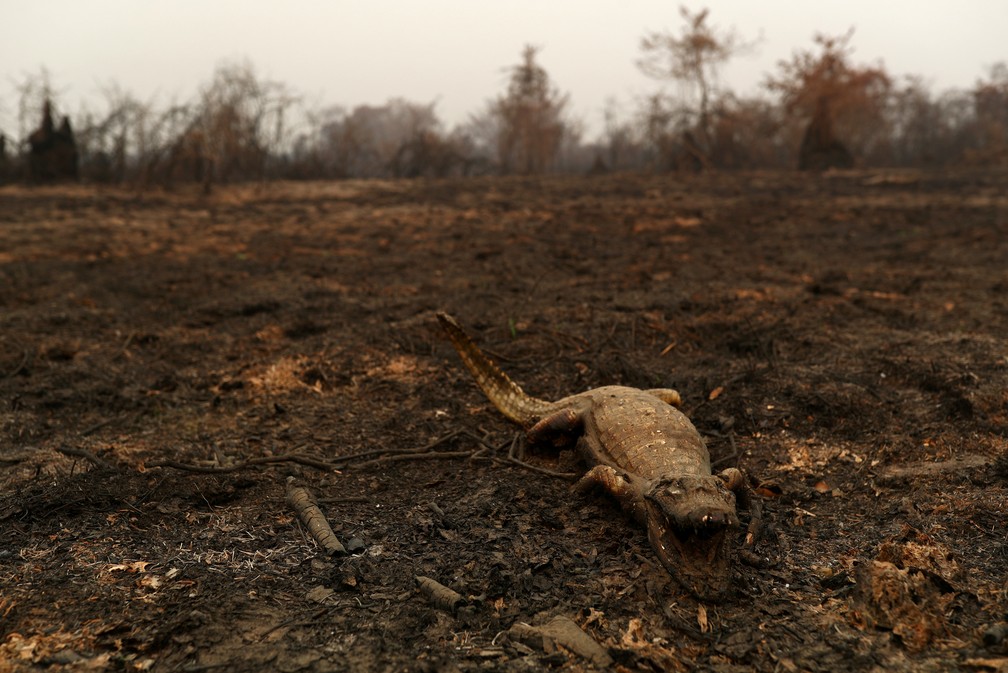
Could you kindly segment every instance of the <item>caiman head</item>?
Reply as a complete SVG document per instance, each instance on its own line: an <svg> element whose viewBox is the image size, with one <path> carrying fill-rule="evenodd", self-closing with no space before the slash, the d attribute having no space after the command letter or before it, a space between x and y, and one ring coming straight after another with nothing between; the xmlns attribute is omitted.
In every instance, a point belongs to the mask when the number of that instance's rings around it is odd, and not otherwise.
<svg viewBox="0 0 1008 673"><path fill-rule="evenodd" d="M650 542L666 569L684 588L700 598L716 598L727 592L731 579L730 565L731 539L739 524L734 494L718 476L687 476L664 479L655 482L645 494L646 521Z"/></svg>

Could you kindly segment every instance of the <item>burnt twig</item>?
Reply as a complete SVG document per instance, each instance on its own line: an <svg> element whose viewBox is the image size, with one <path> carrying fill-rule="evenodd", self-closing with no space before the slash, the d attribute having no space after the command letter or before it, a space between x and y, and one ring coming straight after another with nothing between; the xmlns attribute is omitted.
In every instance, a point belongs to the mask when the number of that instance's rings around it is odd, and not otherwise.
<svg viewBox="0 0 1008 673"><path fill-rule="evenodd" d="M509 456L503 459L498 458L494 458L495 462L516 465L531 471L548 476L570 480L576 479L580 476L576 473L556 471L534 465Z"/></svg>
<svg viewBox="0 0 1008 673"><path fill-rule="evenodd" d="M456 430L436 439L421 447L399 450L379 449L371 450L340 456L336 462L341 465L357 460L387 455L424 453L460 435L463 432Z"/></svg>
<svg viewBox="0 0 1008 673"><path fill-rule="evenodd" d="M367 458L371 459L356 464L356 468L367 468L386 463L416 460L430 460L467 458L471 459L482 458L485 451L497 451L500 447L489 446L485 440L469 430L455 430L420 447L399 450L393 449L370 450L342 456L331 462L319 460L296 454L255 458L225 466L200 465L185 463L169 459L158 460L147 463L148 468L161 467L206 474L226 474L257 466L290 463L299 464L319 470L336 472L354 462ZM477 450L443 451L431 451L435 448L460 436L468 436L482 447ZM496 462L513 462L531 470L554 476L569 477L576 476L554 472L530 465L517 460L506 460L489 457Z"/></svg>
<svg viewBox="0 0 1008 673"><path fill-rule="evenodd" d="M99 457L90 451L82 448L76 448L61 446L55 449L60 453L70 456L84 458L95 466L102 469L109 470L117 470L116 466L109 462Z"/></svg>
<svg viewBox="0 0 1008 673"><path fill-rule="evenodd" d="M326 518L306 488L293 486L293 479L289 477L286 498L289 505L293 508L312 536L329 555L348 553L336 536Z"/></svg>
<svg viewBox="0 0 1008 673"><path fill-rule="evenodd" d="M428 577L422 576L415 576L415 579L420 589L434 606L447 612L454 613L460 603L464 600L461 594Z"/></svg>
<svg viewBox="0 0 1008 673"><path fill-rule="evenodd" d="M508 455L504 458L491 457L495 462L520 466L531 471L550 476L570 480L580 477L577 473L561 472L539 467L529 463L517 457L523 447L521 440L521 433L516 433L512 440Z"/></svg>
<svg viewBox="0 0 1008 673"><path fill-rule="evenodd" d="M325 471L339 472L338 465L299 455L287 455L285 456L271 456L256 458L226 466L209 466L190 464L168 459L152 461L145 466L149 468L164 467L192 472L212 474L218 474L229 473L255 466L288 463L294 463Z"/></svg>
<svg viewBox="0 0 1008 673"><path fill-rule="evenodd" d="M368 468L382 463L430 459L442 459L467 458L471 457L476 453L473 451L447 451L445 452L413 452L383 455L373 460L362 463L357 466L359 468Z"/></svg>

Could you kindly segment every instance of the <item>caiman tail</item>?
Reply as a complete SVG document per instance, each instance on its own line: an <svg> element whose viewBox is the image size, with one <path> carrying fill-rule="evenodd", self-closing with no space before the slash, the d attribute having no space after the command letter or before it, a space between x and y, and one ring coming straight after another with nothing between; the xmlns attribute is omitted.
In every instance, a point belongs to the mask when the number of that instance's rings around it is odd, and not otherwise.
<svg viewBox="0 0 1008 673"><path fill-rule="evenodd" d="M486 396L503 415L512 421L528 428L545 415L551 406L549 402L532 397L527 394L505 374L485 355L452 317L445 313L438 313L437 318L463 361Z"/></svg>

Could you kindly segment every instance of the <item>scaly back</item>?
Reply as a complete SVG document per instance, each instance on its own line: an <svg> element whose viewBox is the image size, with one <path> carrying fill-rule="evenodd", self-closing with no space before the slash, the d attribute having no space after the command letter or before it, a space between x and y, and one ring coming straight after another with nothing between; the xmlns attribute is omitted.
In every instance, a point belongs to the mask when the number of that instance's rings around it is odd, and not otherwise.
<svg viewBox="0 0 1008 673"><path fill-rule="evenodd" d="M438 313L437 317L463 362L474 377L477 383L491 403L508 419L527 428L531 427L554 406L549 402L529 396L505 374L482 352L454 319L446 313Z"/></svg>

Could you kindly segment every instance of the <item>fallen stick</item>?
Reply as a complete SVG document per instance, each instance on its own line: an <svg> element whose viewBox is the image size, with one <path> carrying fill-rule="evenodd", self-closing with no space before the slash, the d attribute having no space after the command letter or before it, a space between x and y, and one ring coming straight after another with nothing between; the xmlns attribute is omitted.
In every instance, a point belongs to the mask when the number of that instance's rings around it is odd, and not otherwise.
<svg viewBox="0 0 1008 673"><path fill-rule="evenodd" d="M462 434L466 434L466 431L455 430L443 436L438 438L423 446L406 449L377 449L339 456L335 461L341 465L365 458L371 458L376 456L391 455L407 455L424 453Z"/></svg>
<svg viewBox="0 0 1008 673"><path fill-rule="evenodd" d="M159 467L176 469L191 472L213 474L221 474L234 472L254 466L289 463L294 463L325 471L339 472L337 465L305 456L293 455L271 456L256 458L226 466L208 466L183 463L169 459L153 461L145 464L147 468Z"/></svg>
<svg viewBox="0 0 1008 673"><path fill-rule="evenodd" d="M376 466L383 463L432 459L432 460L445 459L466 458L470 457L475 453L472 451L462 451L430 452L420 453L391 453L357 465L358 470Z"/></svg>
<svg viewBox="0 0 1008 673"><path fill-rule="evenodd" d="M496 464L507 464L516 465L537 473L569 480L577 479L580 475L575 473L561 472L539 467L525 461L523 457L519 457L519 453L524 455L524 442L520 441L521 437L521 433L516 433L513 438L506 458L499 458L495 456L490 457Z"/></svg>
<svg viewBox="0 0 1008 673"><path fill-rule="evenodd" d="M582 657L598 667L608 667L613 661L607 650L585 632L572 619L562 616L556 616L548 623L542 626L533 626L520 622L514 624L508 631L509 638L550 654L556 650L558 645Z"/></svg>
<svg viewBox="0 0 1008 673"><path fill-rule="evenodd" d="M509 456L505 459L490 457L494 462L500 464L508 464L515 465L540 474L567 480L573 480L578 478L582 475L575 473L554 471L531 464L514 457Z"/></svg>
<svg viewBox="0 0 1008 673"><path fill-rule="evenodd" d="M422 576L414 576L420 590L426 595L429 601L437 608L453 613L464 599L459 593L428 577Z"/></svg>
<svg viewBox="0 0 1008 673"><path fill-rule="evenodd" d="M86 449L61 446L55 449L60 453L70 456L84 458L98 468L109 470L117 470L116 466L101 458Z"/></svg>
<svg viewBox="0 0 1008 673"><path fill-rule="evenodd" d="M515 465L541 474L571 480L581 476L575 473L558 472L530 464L517 458L511 453L505 458L482 455L489 450L496 451L503 447L492 447L469 430L456 430L421 447L398 450L390 449L370 450L339 457L332 462L323 461L295 454L255 458L225 466L202 465L185 463L169 459L157 460L146 463L146 468L170 468L189 472L207 474L226 474L257 466L287 463L295 463L316 469L338 473L352 462L367 458L372 459L355 464L356 469L371 468L385 463L409 461L454 459L467 458L471 460L488 459L495 463ZM477 450L443 451L431 451L435 447L459 436L471 437L481 448Z"/></svg>
<svg viewBox="0 0 1008 673"><path fill-rule="evenodd" d="M324 461L296 454L255 458L225 466L202 465L186 463L168 459L151 461L145 465L149 468L161 467L206 474L224 474L258 466L288 463L294 463L325 471L337 472L352 462L365 458L378 457L373 460L357 464L358 468L369 467L386 462L429 459L467 457L472 455L472 451L456 452L431 452L432 448L463 434L470 435L467 431L454 431L421 447L398 450L383 449L371 450L338 457L332 462Z"/></svg>
<svg viewBox="0 0 1008 673"><path fill-rule="evenodd" d="M933 477L949 473L965 474L986 466L993 461L984 456L971 454L960 457L938 462L920 462L903 465L896 465L883 468L878 476L880 483L888 485L894 484L904 481L927 477Z"/></svg>
<svg viewBox="0 0 1008 673"><path fill-rule="evenodd" d="M302 487L293 486L292 478L289 478L286 499L289 505L293 508L312 536L325 551L331 555L347 553L345 547L339 541L325 517L315 502L308 490Z"/></svg>

